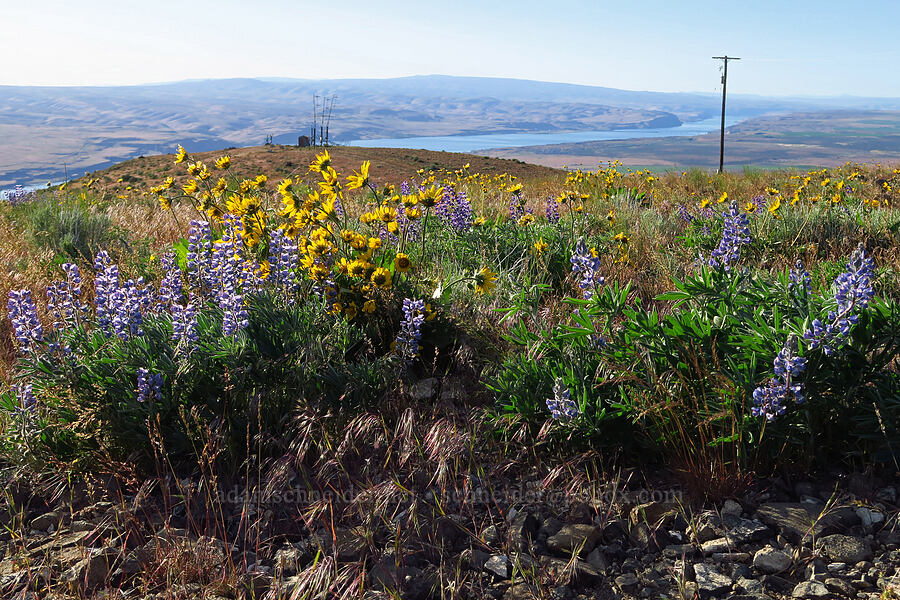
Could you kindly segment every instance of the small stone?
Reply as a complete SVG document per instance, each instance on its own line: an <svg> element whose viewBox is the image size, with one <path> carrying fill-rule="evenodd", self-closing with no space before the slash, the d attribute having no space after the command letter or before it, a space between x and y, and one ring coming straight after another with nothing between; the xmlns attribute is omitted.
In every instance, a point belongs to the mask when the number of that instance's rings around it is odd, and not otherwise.
<svg viewBox="0 0 900 600"><path fill-rule="evenodd" d="M885 516L882 512L874 511L865 507L856 508L856 514L859 518L865 531L869 532L873 531L876 525L885 521Z"/></svg>
<svg viewBox="0 0 900 600"><path fill-rule="evenodd" d="M737 523L733 524L727 531L726 538L733 544L740 545L755 541L760 541L771 537L772 532L766 525L759 521L748 519L740 519Z"/></svg>
<svg viewBox="0 0 900 600"><path fill-rule="evenodd" d="M640 582L636 575L629 573L625 573L615 578L615 583L622 593L629 594L636 592L640 584Z"/></svg>
<svg viewBox="0 0 900 600"><path fill-rule="evenodd" d="M501 579L507 579L510 577L511 565L511 561L507 555L492 555L487 560L484 565L483 569Z"/></svg>
<svg viewBox="0 0 900 600"><path fill-rule="evenodd" d="M99 550L94 552L89 556L79 561L63 573L62 580L77 590L92 590L103 582L110 573L112 563L115 558L115 552Z"/></svg>
<svg viewBox="0 0 900 600"><path fill-rule="evenodd" d="M737 563L742 562L748 562L752 559L750 553L740 552L723 552L721 553L714 553L710 556L714 561L719 562Z"/></svg>
<svg viewBox="0 0 900 600"><path fill-rule="evenodd" d="M837 573L845 571L847 567L846 563L838 562L834 562L826 565L827 570L833 573Z"/></svg>
<svg viewBox="0 0 900 600"><path fill-rule="evenodd" d="M761 572L769 574L774 574L783 572L790 568L793 562L791 557L784 552L775 549L770 546L767 546L756 553L753 558L753 566Z"/></svg>
<svg viewBox="0 0 900 600"><path fill-rule="evenodd" d="M795 586L792 592L792 597L797 598L829 598L831 593L823 582L814 581L805 581L800 583Z"/></svg>
<svg viewBox="0 0 900 600"><path fill-rule="evenodd" d="M835 534L824 537L819 541L819 545L823 548L825 553L833 562L856 563L872 559L873 555L872 551L867 542L861 539L850 536L839 534Z"/></svg>
<svg viewBox="0 0 900 600"><path fill-rule="evenodd" d="M418 381L410 387L409 394L411 399L418 402L423 402L434 398L437 394L439 386L439 379L432 377Z"/></svg>
<svg viewBox="0 0 900 600"><path fill-rule="evenodd" d="M587 555L586 560L589 564L597 570L602 572L609 568L609 562L604 552L598 548L596 548Z"/></svg>
<svg viewBox="0 0 900 600"><path fill-rule="evenodd" d="M494 525L489 525L482 533L482 540L489 546L495 547L499 545L501 540L499 529Z"/></svg>
<svg viewBox="0 0 900 600"><path fill-rule="evenodd" d="M669 545L670 540L667 533L662 529L653 530L645 523L638 523L632 527L629 533L629 540L634 547L651 553L657 552L662 548Z"/></svg>
<svg viewBox="0 0 900 600"><path fill-rule="evenodd" d="M824 584L830 591L841 594L845 596L852 597L856 597L856 590L853 586L841 579L837 578L825 578Z"/></svg>
<svg viewBox="0 0 900 600"><path fill-rule="evenodd" d="M723 575L712 567L703 563L694 563L695 580L701 592L711 595L716 595L722 593L731 589L732 583L731 578Z"/></svg>
<svg viewBox="0 0 900 600"><path fill-rule="evenodd" d="M46 531L51 527L56 527L60 524L61 518L60 514L54 510L49 512L45 513L38 516L33 519L30 526L34 529L42 531Z"/></svg>
<svg viewBox="0 0 900 600"><path fill-rule="evenodd" d="M650 502L633 507L630 514L632 523L636 524L641 523L645 523L654 528L661 526L666 526L674 519L676 512L676 507L673 503L654 502Z"/></svg>
<svg viewBox="0 0 900 600"><path fill-rule="evenodd" d="M724 502L720 512L724 515L729 515L740 516L743 510L742 506L734 500L729 499Z"/></svg>
<svg viewBox="0 0 900 600"><path fill-rule="evenodd" d="M547 547L552 551L557 554L569 556L577 551L583 556L587 555L596 546L602 535L602 529L596 526L581 524L570 524L562 527L559 532L547 539Z"/></svg>
<svg viewBox="0 0 900 600"><path fill-rule="evenodd" d="M731 546L726 538L723 537L705 542L701 545L701 549L704 554L722 553L728 551Z"/></svg>

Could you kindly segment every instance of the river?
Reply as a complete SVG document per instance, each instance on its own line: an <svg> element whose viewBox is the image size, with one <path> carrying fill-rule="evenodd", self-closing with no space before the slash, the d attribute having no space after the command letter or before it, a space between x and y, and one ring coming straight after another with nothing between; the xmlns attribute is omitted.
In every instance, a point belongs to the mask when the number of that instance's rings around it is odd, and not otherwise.
<svg viewBox="0 0 900 600"><path fill-rule="evenodd" d="M529 133L416 137L371 139L342 142L342 145L366 147L419 149L454 152L471 152L488 149L566 143L643 138L700 135L719 130L721 119L717 117L682 124L676 127L637 129L624 129L600 131ZM726 128L744 119L726 117Z"/></svg>

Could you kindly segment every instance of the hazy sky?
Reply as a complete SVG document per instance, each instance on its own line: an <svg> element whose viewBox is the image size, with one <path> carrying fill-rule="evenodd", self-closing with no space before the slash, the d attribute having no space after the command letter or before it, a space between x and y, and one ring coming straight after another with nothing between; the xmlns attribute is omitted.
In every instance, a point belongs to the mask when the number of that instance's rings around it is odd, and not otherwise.
<svg viewBox="0 0 900 600"><path fill-rule="evenodd" d="M900 19L900 1L721 0L717 1L457 0L453 2L352 0L309 2L305 0L0 0L3 30L0 36L0 84L33 85L133 84L187 79L260 76L310 78L379 77L438 73L456 75L513 77L643 90L712 92L719 89L718 63L709 57L726 53L744 59L729 66L729 91L770 95L859 95L900 97L900 48L895 30Z"/></svg>

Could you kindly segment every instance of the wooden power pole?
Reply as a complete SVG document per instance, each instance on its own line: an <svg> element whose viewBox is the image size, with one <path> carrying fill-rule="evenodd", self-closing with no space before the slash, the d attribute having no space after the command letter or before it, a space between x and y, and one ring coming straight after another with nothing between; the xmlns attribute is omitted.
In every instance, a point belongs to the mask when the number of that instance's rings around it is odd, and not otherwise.
<svg viewBox="0 0 900 600"><path fill-rule="evenodd" d="M721 80L723 88L722 93L721 127L720 132L720 152L718 173L723 173L724 157L724 145L725 123L726 90L727 80L727 69L729 60L740 60L740 58L726 56L711 57L714 59L723 61L724 68Z"/></svg>

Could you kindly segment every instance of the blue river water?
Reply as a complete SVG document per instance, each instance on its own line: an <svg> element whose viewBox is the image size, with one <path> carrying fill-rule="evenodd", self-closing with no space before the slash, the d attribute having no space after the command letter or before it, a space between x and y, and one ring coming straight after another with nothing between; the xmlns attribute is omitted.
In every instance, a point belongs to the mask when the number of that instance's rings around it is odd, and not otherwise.
<svg viewBox="0 0 900 600"><path fill-rule="evenodd" d="M676 127L573 132L523 133L395 138L368 139L343 142L343 145L364 147L421 149L454 152L470 152L495 148L517 147L552 144L644 138L700 135L719 130L721 121L719 116L698 121L686 123ZM739 118L730 118L726 116L726 127L743 120Z"/></svg>

